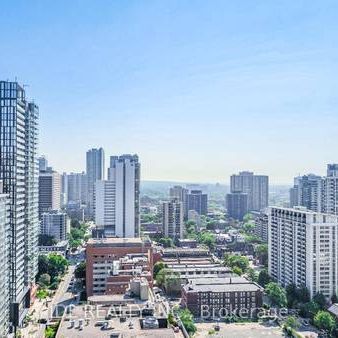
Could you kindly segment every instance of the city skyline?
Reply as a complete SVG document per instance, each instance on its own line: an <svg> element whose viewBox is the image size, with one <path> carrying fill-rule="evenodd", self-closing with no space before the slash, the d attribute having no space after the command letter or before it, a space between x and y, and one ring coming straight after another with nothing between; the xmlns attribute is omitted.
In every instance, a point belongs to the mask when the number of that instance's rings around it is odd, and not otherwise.
<svg viewBox="0 0 338 338"><path fill-rule="evenodd" d="M19 82L29 85L29 96L38 99L41 113L40 124L41 131L40 154L46 154L58 171L82 171L85 167L85 153L89 148L103 147L107 154L137 153L142 161L142 176L144 180L228 183L228 177L239 170L248 170L269 176L272 184L291 184L294 176L311 172L323 176L325 164L338 162L332 155L338 144L338 140L327 137L338 133L336 83L338 50L335 44L338 26L334 16L338 6L332 1L294 2L261 4L247 1L234 4L220 2L197 2L193 7L189 2L109 3L103 6L91 1L66 3L62 1L45 6L43 1L3 3L0 19L3 23L3 33L0 40L5 47L0 62L1 78L12 80L17 76ZM21 49L29 50L22 59Z"/></svg>
<svg viewBox="0 0 338 338"><path fill-rule="evenodd" d="M15 0L1 2L0 113L0 329L0 337L164 337L169 338L225 336L230 337L338 337L338 138L338 62L338 2L332 0L238 1L172 0L168 1Z"/></svg>

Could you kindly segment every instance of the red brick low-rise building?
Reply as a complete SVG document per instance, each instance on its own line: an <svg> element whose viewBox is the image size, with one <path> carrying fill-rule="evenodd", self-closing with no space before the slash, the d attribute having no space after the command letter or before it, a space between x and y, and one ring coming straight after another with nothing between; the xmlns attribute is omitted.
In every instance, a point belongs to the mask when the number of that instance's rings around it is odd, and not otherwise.
<svg viewBox="0 0 338 338"><path fill-rule="evenodd" d="M232 277L228 278L203 278L195 280L190 280L182 289L182 305L190 310L195 317L216 317L227 316L227 314L243 312L247 312L247 315L255 314L257 309L259 309L262 305L262 290L260 286L255 283L251 282L244 278L238 277Z"/></svg>
<svg viewBox="0 0 338 338"><path fill-rule="evenodd" d="M90 239L87 244L86 251L86 286L87 296L98 295L121 294L125 292L129 285L130 280L136 276L143 277L147 279L151 287L153 283L152 277L153 261L153 251L151 242L140 238L105 238L103 239Z"/></svg>

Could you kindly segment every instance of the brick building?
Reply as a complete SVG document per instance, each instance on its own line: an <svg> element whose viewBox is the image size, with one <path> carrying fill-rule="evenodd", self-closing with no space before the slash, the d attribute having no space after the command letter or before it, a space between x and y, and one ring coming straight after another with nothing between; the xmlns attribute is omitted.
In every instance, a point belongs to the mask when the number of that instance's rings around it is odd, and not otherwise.
<svg viewBox="0 0 338 338"><path fill-rule="evenodd" d="M244 278L240 277L232 277L230 278L202 278L194 280L190 280L182 289L182 305L190 310L195 317L208 316L206 310L213 316L217 317L231 315L231 311L237 312L242 309L247 311L250 313L256 309L262 306L262 288L256 284L251 282Z"/></svg>
<svg viewBox="0 0 338 338"><path fill-rule="evenodd" d="M153 252L151 242L140 238L104 238L102 239L90 239L87 244L86 251L86 286L87 296L100 295L121 294L125 292L129 285L130 280L136 277L145 277L151 286L152 284Z"/></svg>

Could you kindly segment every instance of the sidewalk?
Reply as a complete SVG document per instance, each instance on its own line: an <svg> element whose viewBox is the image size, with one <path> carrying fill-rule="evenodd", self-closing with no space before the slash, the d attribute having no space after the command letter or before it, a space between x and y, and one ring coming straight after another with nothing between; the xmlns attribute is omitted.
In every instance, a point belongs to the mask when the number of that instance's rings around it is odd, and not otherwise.
<svg viewBox="0 0 338 338"><path fill-rule="evenodd" d="M32 320L29 322L28 326L20 330L23 338L43 338L44 336L45 324L37 323L42 318L47 320L47 323L51 318L53 313L54 307L64 299L71 299L72 297L70 294L69 297L65 297L67 288L74 273L75 266L71 265L73 266L69 266L68 270L55 293L51 301L43 300L36 299L30 309L28 313Z"/></svg>

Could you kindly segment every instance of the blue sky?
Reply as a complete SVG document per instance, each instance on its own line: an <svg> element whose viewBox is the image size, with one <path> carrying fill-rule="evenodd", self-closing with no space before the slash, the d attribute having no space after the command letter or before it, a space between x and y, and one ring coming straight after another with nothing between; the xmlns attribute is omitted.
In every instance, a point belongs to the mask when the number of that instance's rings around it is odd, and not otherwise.
<svg viewBox="0 0 338 338"><path fill-rule="evenodd" d="M81 171L84 167L87 148L103 146L107 155L125 153L138 153L142 163L142 178L146 179L227 183L231 174L240 170L250 170L270 175L273 183L292 183L292 178L299 173L313 172L324 175L326 163L338 161L338 3L334 1L186 1L182 0L136 1L81 0L35 1L1 0L0 21L0 78L14 80L29 85L26 92L40 105L40 152L46 154L51 164L60 171Z"/></svg>

